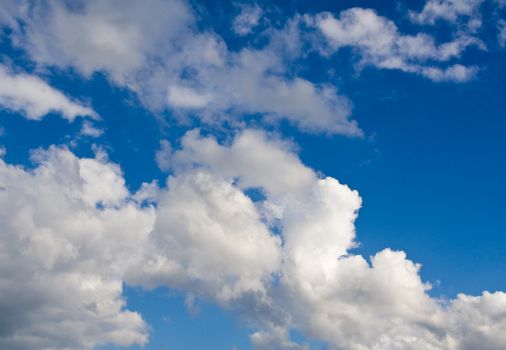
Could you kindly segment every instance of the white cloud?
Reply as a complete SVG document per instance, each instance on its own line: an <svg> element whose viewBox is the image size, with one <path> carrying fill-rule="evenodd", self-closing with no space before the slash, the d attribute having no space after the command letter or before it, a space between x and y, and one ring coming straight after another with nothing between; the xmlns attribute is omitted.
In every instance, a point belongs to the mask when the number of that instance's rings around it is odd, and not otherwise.
<svg viewBox="0 0 506 350"><path fill-rule="evenodd" d="M213 33L198 31L192 11L184 2L176 0L167 1L151 0L147 2L130 1L119 7L115 1L100 1L94 0L71 5L57 1L35 5L31 11L12 11L12 16L19 16L19 21L24 24L23 30L14 28L13 38L14 43L28 52L30 57L40 65L73 68L87 78L96 72L103 72L116 84L127 87L137 92L145 104L156 111L169 106L176 114L197 116L207 123L220 123L224 121L241 124L244 115L261 115L274 122L284 118L304 131L360 135L360 131L355 122L350 121L350 102L338 94L335 88L325 84L316 84L288 72L289 55L285 54L290 50L295 58L299 40L296 25L289 24L286 30L271 31L271 43L261 50L253 50L247 47L238 51L229 51L221 38Z"/></svg>
<svg viewBox="0 0 506 350"><path fill-rule="evenodd" d="M21 46L25 48L36 62L63 68L72 67L87 76L99 71L106 72L113 81L123 85L136 84L137 72L142 69L148 69L154 58L171 50L172 41L184 30L187 23L193 21L190 11L185 2L177 0L166 1L158 0L150 0L141 2L132 0L124 1L120 5L114 1L93 0L70 4L60 1L39 3L32 8L29 15L21 18L26 24L25 34L17 33L16 39Z"/></svg>
<svg viewBox="0 0 506 350"><path fill-rule="evenodd" d="M506 345L505 325L494 321L506 304L503 293L487 293L479 297L459 296L456 300L444 303L427 295L430 285L421 281L419 274L420 266L408 260L404 252L386 249L373 256L370 263L361 256L349 252L356 245L354 223L361 201L357 192L331 178L320 179L309 169L304 167L286 144L254 131L247 131L237 136L229 145L219 145L214 138L201 136L192 131L183 138L182 149L174 152L171 159L176 174L199 171L209 173L218 178L233 179L238 188L263 188L266 197L263 201L272 203L278 208L275 215L280 222L278 226L283 243L281 247L283 257L279 272L280 280L274 285L267 284L266 291L256 302L240 298L232 304L250 319L256 319L261 329L252 335L252 342L259 348L291 349L305 346L290 341L288 330L294 328L313 338L322 339L332 346L349 349L472 349L476 344L475 336L492 349L500 349ZM259 176L254 169L266 169L266 176Z"/></svg>
<svg viewBox="0 0 506 350"><path fill-rule="evenodd" d="M0 348L11 349L91 349L101 344L112 343L119 345L143 344L147 342L147 326L138 313L126 310L122 292L123 272L135 258L136 247L149 232L154 216L151 208L142 209L130 199L117 166L95 159L79 159L65 149L51 148L46 151L39 151L33 154L39 165L32 171L6 164L0 160L0 226L2 233L2 244L0 251Z"/></svg>
<svg viewBox="0 0 506 350"><path fill-rule="evenodd" d="M166 191L162 191L157 205L157 218L151 238L151 244L146 253L144 268L128 277L130 282L151 287L162 285L180 288L192 294L225 303L240 297L245 293L265 293L264 283L268 283L273 272L277 271L280 260L279 241L260 220L258 212L252 201L229 181L201 171L192 171L169 178Z"/></svg>
<svg viewBox="0 0 506 350"><path fill-rule="evenodd" d="M99 117L92 109L77 102L72 101L61 92L53 88L41 79L36 76L23 73L16 73L11 71L6 67L0 64L0 107L16 112L19 112L29 119L39 120L52 111L60 114L66 119L71 121L78 116L89 116L95 118Z"/></svg>
<svg viewBox="0 0 506 350"><path fill-rule="evenodd" d="M306 350L310 347L306 344L298 344L291 341L287 330L281 327L273 326L269 332L263 331L258 331L254 333L249 337L255 349L263 350L284 349Z"/></svg>
<svg viewBox="0 0 506 350"><path fill-rule="evenodd" d="M301 163L299 159L290 151L293 145L274 139L269 139L262 131L247 130L239 134L230 146L219 145L214 138L201 137L197 129L186 133L181 142L183 149L173 152L171 159L173 168L177 171L182 171L200 165L224 178L233 179L238 177L238 184L242 189L258 187L263 187L270 195L278 197L288 194L295 194L306 191L316 179L316 175Z"/></svg>
<svg viewBox="0 0 506 350"><path fill-rule="evenodd" d="M347 99L339 95L334 87L323 84L319 85L298 77L290 78L283 78L286 66L273 47L268 47L261 50L244 49L237 53L227 52L215 37L209 36L201 39L208 44L201 44L196 47L187 47L188 52L183 52L182 58L193 57L189 59L181 59L176 66L180 67L178 71L190 70L195 73L189 77L180 79L179 84L194 86L199 93L186 94L184 101L190 101L183 106L201 107L193 111L203 120L211 123L223 119L232 120L238 116L261 113L265 119L276 121L285 119L302 130L312 132L338 133L359 136L361 132L355 121L350 121L351 105ZM216 64L205 57L199 58L201 47L208 47L218 51L210 57L220 57ZM171 107L181 107L180 100Z"/></svg>
<svg viewBox="0 0 506 350"><path fill-rule="evenodd" d="M92 348L105 343L124 345L147 343L147 326L138 313L126 310L122 294L122 283L150 288L165 286L228 306L258 330L250 337L257 348L305 348L290 338L291 328L341 349L472 349L480 346L498 350L506 347L506 325L501 318L506 307L505 293L485 293L477 297L459 295L454 301L442 302L427 295L430 285L420 280L419 265L407 259L405 252L386 249L367 259L351 251L356 246L354 222L362 202L359 194L331 177L321 178L299 160L291 144L259 131L244 130L226 144L192 130L183 137L180 150L174 150L163 140L155 157L160 169L174 171L166 186L159 189L156 183L146 184L134 195L127 190L120 170L101 153L94 159L79 159L67 150L58 148L35 152L36 169L28 170L0 162L0 230L4 236L0 257L0 347L12 349L53 348ZM196 113L206 122L235 120L238 116L261 113L265 119L285 119L306 131L360 135L357 125L349 119L351 104L330 85L313 83L289 73L286 62L301 55L298 18L279 31L271 31L269 44L260 49L228 50L223 40L213 33L196 31L190 9L182 2L150 0L149 4L133 1L119 7L110 1L87 1L71 7L58 2L35 6L29 15L21 10L18 15L26 24L26 34L15 33L15 42L26 49L39 64L75 69L85 76L104 71L111 81L137 91L144 100L159 99L181 114ZM332 52L350 46L361 55L361 63L420 74L436 81L470 79L476 68L455 64L440 68L439 63L458 58L476 40L464 36L439 46L428 34L401 35L394 23L366 9L349 9L336 18L326 13L311 18L327 39ZM4 87L5 105L36 119L55 109L70 119L89 109L72 102L37 78L4 72L7 81L34 86L29 94L12 94L13 89ZM244 191L254 188L261 192L261 198L253 201ZM45 93L41 106L40 91Z"/></svg>
<svg viewBox="0 0 506 350"><path fill-rule="evenodd" d="M82 125L80 130L79 135L84 136L95 138L96 138L100 137L103 133L104 132L102 129L98 128L88 121L84 121Z"/></svg>
<svg viewBox="0 0 506 350"><path fill-rule="evenodd" d="M352 8L341 12L338 19L328 13L319 14L313 18L307 17L310 23L313 21L317 27L328 41L329 49L332 53L344 47L352 47L360 58L360 65L370 65L386 69L397 69L407 72L419 74L435 81L447 80L452 81L465 81L471 78L476 70L476 67L465 67L461 65L455 65L445 68L433 65L436 63L445 62L459 57L466 48L472 45L481 46L481 42L474 38L466 35L460 36L452 41L437 45L434 38L426 34L406 35L399 33L397 26L391 21L376 14L372 9Z"/></svg>
<svg viewBox="0 0 506 350"><path fill-rule="evenodd" d="M197 109L205 107L208 105L212 98L210 95L200 94L194 90L190 88L179 86L170 86L168 93L168 101L171 106L178 108L182 108Z"/></svg>
<svg viewBox="0 0 506 350"><path fill-rule="evenodd" d="M257 5L251 5L244 4L240 5L241 11L233 20L233 29L235 33L241 36L247 35L252 32L254 28L258 25L262 16L262 9Z"/></svg>
<svg viewBox="0 0 506 350"><path fill-rule="evenodd" d="M451 22L456 22L461 16L472 17L470 23L473 27L473 21L480 18L479 9L484 0L428 0L424 5L423 9L420 12L410 11L410 18L415 22L422 24L433 24L438 20L445 20Z"/></svg>
<svg viewBox="0 0 506 350"><path fill-rule="evenodd" d="M289 338L293 328L309 337L319 339L336 348L357 349L501 349L506 346L506 322L501 318L506 309L506 294L485 292L480 296L459 295L455 300L443 301L428 296L430 285L422 281L419 274L420 266L408 260L404 252L386 249L367 259L349 250L356 246L354 224L361 201L357 192L329 177L321 178L301 163L290 144L258 131L246 130L227 143L218 143L212 136L204 137L194 130L184 137L180 149L171 153L172 175L163 189L153 183L144 185L138 193L132 194L126 189L120 170L100 152L95 159L79 159L67 150L53 147L46 151L36 151L33 158L39 165L30 171L0 162L0 225L4 243L0 249L0 347L12 349L50 348L92 348L105 343L121 345L142 344L147 341L147 326L138 313L127 311L121 294L123 283L151 288L162 286L179 289L193 298L205 298L233 310L256 330L250 338L259 349L302 349L306 347ZM260 188L264 195L254 201L243 192L249 188ZM156 200L156 207L145 204ZM274 217L274 226L266 216Z"/></svg>
<svg viewBox="0 0 506 350"><path fill-rule="evenodd" d="M292 18L280 29L271 28L264 33L267 42L262 48L254 49L248 45L235 50L229 50L224 40L215 33L198 29L196 17L188 3L179 0L138 2L129 0L121 7L113 1L92 0L72 5L59 1L35 5L30 11L23 10L23 6L10 6L4 10L23 23L23 31L10 21L3 23L15 28L12 36L15 44L26 50L34 61L43 66L55 66L62 69L73 68L86 77L102 71L113 83L130 88L138 94L144 104L154 110L171 109L177 118L198 118L206 124L230 123L235 126L244 126L248 117L259 116L268 122L287 121L304 132L339 134L358 136L363 133L351 118L351 103L333 86L324 82L315 83L297 76L289 64L305 55L312 33L298 15ZM428 34L403 35L393 22L368 9L354 8L342 12L338 19L327 13L303 17L321 31L327 43L326 48L334 52L343 47L351 47L360 57L359 66L369 65L386 69L396 69L424 76L435 81L451 81L462 82L473 78L477 69L448 61L458 59L467 47L482 44L476 39L461 33L453 41L439 44ZM256 5L241 5L242 12L234 21L237 33L247 33L260 21L263 11Z"/></svg>
<svg viewBox="0 0 506 350"><path fill-rule="evenodd" d="M448 81L463 82L471 80L478 72L478 67L467 67L459 64L455 64L445 69L441 69L433 67L427 67L422 70L422 74L427 77L434 81Z"/></svg>

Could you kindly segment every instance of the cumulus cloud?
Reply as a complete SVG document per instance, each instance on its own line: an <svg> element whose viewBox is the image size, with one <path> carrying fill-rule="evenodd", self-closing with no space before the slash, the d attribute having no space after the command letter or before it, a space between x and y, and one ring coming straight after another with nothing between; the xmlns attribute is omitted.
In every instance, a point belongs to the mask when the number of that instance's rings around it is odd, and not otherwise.
<svg viewBox="0 0 506 350"><path fill-rule="evenodd" d="M329 177L320 177L298 159L292 144L256 130L245 130L226 143L193 131L185 135L179 148L170 153L171 176L161 189L154 183L143 185L136 194L126 190L120 169L99 152L94 159L78 158L66 149L54 147L34 153L35 168L30 170L0 162L0 224L4 243L0 249L0 346L11 349L52 348L92 348L109 342L119 345L143 344L148 341L147 326L138 313L126 310L122 294L122 283L149 288L164 286L177 289L193 298L204 298L232 310L256 330L251 336L252 343L259 349L305 349L307 345L290 338L291 330L297 330L308 337L322 340L332 348L361 349L500 349L506 346L506 323L502 321L506 306L506 294L485 292L479 296L458 295L454 300L442 301L427 295L431 286L419 277L420 265L409 260L404 252L385 249L368 258L352 253L356 243L354 222L362 201L357 192ZM252 198L247 192L255 188L263 194Z"/></svg>
<svg viewBox="0 0 506 350"><path fill-rule="evenodd" d="M234 179L233 183L238 189L261 188L266 197L255 203L262 215L261 204L269 203L270 213L277 223L273 230L278 230L283 243L280 247L282 258L279 268L277 284L265 284L265 290L255 295L259 298L255 304L247 299L236 298L232 305L246 312L249 318L254 317L260 329L251 336L253 344L260 349L304 348L305 344L296 344L288 335L290 329L296 329L311 337L320 339L337 348L356 349L376 348L381 349L470 349L477 343L471 339L478 335L484 340L480 344L491 344L490 349L500 349L506 342L501 332L503 324L493 322L505 306L504 293L486 293L477 297L459 295L454 301L442 302L426 294L431 287L419 277L420 265L409 261L404 252L386 249L367 259L349 250L356 246L354 224L361 201L357 192L331 178L320 178L298 160L289 144L282 142L257 131L248 130L242 133L229 143L219 144L213 137L203 137L196 131L188 133L182 140L181 149L173 152L171 158L173 170L177 174L193 173L198 169L219 178ZM263 177L253 169L264 169L267 165L272 172ZM467 323L474 333L464 329ZM241 304L254 305L251 309ZM473 312L478 314L471 320Z"/></svg>
<svg viewBox="0 0 506 350"><path fill-rule="evenodd" d="M149 328L139 313L128 310L122 294L123 284L152 288L163 286L177 289L191 298L206 298L232 310L255 330L250 339L258 349L307 349L289 336L292 329L325 342L329 347L351 349L501 349L506 347L506 294L485 292L479 296L458 295L454 300L442 301L428 295L431 286L420 279L420 265L409 260L405 252L385 249L368 258L352 252L357 245L354 223L362 203L359 193L331 177L322 177L301 162L292 143L258 130L247 129L223 142L194 130L185 134L178 149L164 140L155 156L160 169L172 172L164 185L144 184L136 194L127 190L121 171L100 150L94 159L79 158L66 149L55 147L33 153L34 167L29 169L0 162L0 230L3 236L0 248L0 347L12 349L90 349L109 343L124 346L147 343ZM190 7L181 1L130 1L118 7L117 2L95 0L70 4L57 1L18 6L11 2L0 11L0 23L13 27L13 38L39 65L74 69L86 77L102 71L113 83L133 89L150 105L160 101L181 116L197 115L203 122L233 121L242 126L240 117L260 114L267 121L287 120L304 131L361 135L361 131L350 117L351 103L332 86L303 79L289 70L286 63L302 57L301 17L297 17L278 30L270 30L265 47L229 50L223 39L211 32L198 32ZM442 45L426 34L407 35L400 33L395 24L371 10L355 8L342 12L338 18L326 13L303 19L322 33L331 52L350 46L360 55L360 63L419 74L435 81L467 81L476 73L476 68L448 63L477 41L464 35ZM96 116L92 110L71 100L38 78L0 68L0 104L36 120L55 110L70 120L81 114ZM246 10L237 31L239 35L251 31L259 19ZM84 123L81 134L93 137L101 133L91 124Z"/></svg>
<svg viewBox="0 0 506 350"><path fill-rule="evenodd" d="M210 298L221 303L226 303L238 298L245 292L254 292L263 293L272 273L276 272L280 260L279 239L271 234L266 225L261 222L258 212L252 201L229 181L214 176L205 172L197 171L171 177L167 184L168 190L160 195L155 226L151 236L151 244L148 248L143 268L129 278L131 282L149 287L155 287L161 285L180 288L194 295Z"/></svg>
<svg viewBox="0 0 506 350"><path fill-rule="evenodd" d="M147 326L138 313L127 310L125 301L122 296L123 271L135 257L135 247L149 232L154 217L152 208L141 208L130 199L118 167L99 159L79 159L66 149L51 148L46 151L37 151L33 156L38 165L32 171L6 164L0 159L0 225L2 236L0 251L0 347L7 349L66 349L73 348L92 349L101 344L112 343L119 345L144 344L148 341Z"/></svg>
<svg viewBox="0 0 506 350"><path fill-rule="evenodd" d="M396 69L422 75L435 81L449 80L454 81L466 81L473 77L477 67L466 67L457 63L442 69L437 63L446 62L459 57L465 49L472 45L481 47L481 43L475 38L465 35L460 36L452 41L436 45L434 38L426 34L406 35L400 33L396 25L391 21L376 14L375 10L359 8L353 8L341 12L338 18L329 13L323 13L309 19L321 32L328 42L329 49L331 53L345 47L351 47L360 57L359 65L370 65L385 69Z"/></svg>
<svg viewBox="0 0 506 350"><path fill-rule="evenodd" d="M80 103L71 100L58 90L53 88L40 78L36 76L25 73L17 73L12 71L3 65L0 65L0 106L11 111L22 113L27 119L39 120L49 113L53 112L61 114L65 119L72 121L78 116L89 116L93 118L98 118L97 113Z"/></svg>

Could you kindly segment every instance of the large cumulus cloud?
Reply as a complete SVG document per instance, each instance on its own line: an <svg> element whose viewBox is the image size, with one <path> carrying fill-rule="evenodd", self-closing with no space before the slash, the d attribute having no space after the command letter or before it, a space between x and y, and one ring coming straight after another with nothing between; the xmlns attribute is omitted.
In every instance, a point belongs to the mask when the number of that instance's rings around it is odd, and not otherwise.
<svg viewBox="0 0 506 350"><path fill-rule="evenodd" d="M172 170L166 185L146 184L135 194L127 190L120 170L100 151L94 159L78 158L66 149L54 147L32 153L36 165L32 170L0 162L0 225L2 234L0 287L1 323L0 345L10 348L91 348L104 343L123 345L148 342L148 328L140 314L127 310L122 294L123 283L148 288L163 286L177 289L189 296L215 302L242 317L257 331L250 337L254 345L263 349L305 348L290 338L290 331L295 329L310 337L324 340L330 347L350 349L473 349L479 344L482 348L499 349L506 345L505 330L506 294L485 292L480 296L458 295L455 300L444 301L428 296L430 284L423 282L419 276L420 265L409 260L404 252L386 249L369 258L352 253L356 243L354 223L362 201L357 192L329 177L320 177L311 169L303 165L294 152L293 144L257 130L244 130L228 142L220 142L195 130L184 135L180 147L165 147L165 165Z"/></svg>

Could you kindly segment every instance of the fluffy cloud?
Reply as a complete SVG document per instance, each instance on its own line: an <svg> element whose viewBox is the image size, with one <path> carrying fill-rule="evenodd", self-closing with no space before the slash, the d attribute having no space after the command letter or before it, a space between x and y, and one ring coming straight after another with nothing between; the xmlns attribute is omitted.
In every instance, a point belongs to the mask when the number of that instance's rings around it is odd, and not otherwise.
<svg viewBox="0 0 506 350"><path fill-rule="evenodd" d="M206 138L201 136L197 129L186 133L181 142L182 148L172 154L171 159L173 169L178 172L197 166L201 166L222 177L232 179L236 178L238 186L243 189L261 187L271 196L280 197L286 194L296 194L305 191L316 179L314 172L304 166L291 150L295 147L289 143L274 139L269 139L267 135L257 130L246 130L239 134L229 146L221 145L213 138Z"/></svg>
<svg viewBox="0 0 506 350"><path fill-rule="evenodd" d="M58 147L33 154L38 166L31 170L6 164L0 160L0 229L3 235L0 250L0 347L7 349L63 349L76 348L91 349L101 344L112 343L120 345L143 344L148 341L147 326L138 313L126 310L122 295L123 271L135 258L135 247L149 232L154 217L152 208L143 209L130 199L118 167L99 159L79 159L67 150Z"/></svg>
<svg viewBox="0 0 506 350"><path fill-rule="evenodd" d="M187 24L193 20L190 11L184 2L177 0L166 1L152 0L141 2L129 0L121 2L92 0L69 4L62 1L40 2L31 5L30 12L20 18L25 24L25 30L14 37L20 45L26 49L32 58L38 63L65 68L72 67L85 76L101 71L106 72L113 81L123 85L135 84L139 70L147 69L160 54L165 54L171 50L172 41L185 30Z"/></svg>
<svg viewBox="0 0 506 350"><path fill-rule="evenodd" d="M72 68L86 77L101 71L115 84L134 90L146 106L157 111L169 108L178 119L199 118L202 122L210 124L230 123L241 126L250 117L261 117L268 122L287 121L304 132L339 134L358 136L362 133L355 121L351 120L351 104L333 85L322 82L316 83L295 74L290 63L304 57L308 49L313 25L323 34L322 42L316 45L334 52L343 47L351 47L361 56L360 64L419 74L435 81L467 81L475 75L477 68L447 62L459 57L468 46L481 44L475 39L462 34L449 43L438 44L428 34L402 35L393 22L377 15L372 10L355 8L343 11L337 19L328 13L304 17L311 25L309 29L299 15L287 21L283 27L264 31L266 42L264 46L246 46L231 51L222 37L209 30L199 30L197 20L192 9L186 2L178 0L150 0L146 2L129 1L120 7L114 0L100 1L94 0L72 4L59 1L8 6L3 24L11 27L13 43L28 52L31 59L43 66L55 66L61 69ZM260 21L261 11L259 6L245 6L233 23L238 34L247 34Z"/></svg>
<svg viewBox="0 0 506 350"><path fill-rule="evenodd" d="M78 116L90 116L96 119L98 116L92 109L77 102L72 101L61 92L53 88L41 79L36 76L23 73L16 73L9 70L6 66L0 65L0 106L9 110L22 113L28 119L39 120L52 111L60 114L66 119L71 121Z"/></svg>
<svg viewBox="0 0 506 350"><path fill-rule="evenodd" d="M246 312L250 318L255 316L260 329L250 337L254 345L261 349L304 348L305 344L297 344L290 340L288 331L295 328L311 337L324 340L333 347L351 349L472 349L476 344L476 337L492 349L499 349L505 345L504 325L494 321L506 306L503 293L485 293L478 297L459 295L457 299L444 303L427 295L430 285L422 281L419 275L420 266L407 259L405 252L386 249L368 259L351 253L350 249L356 246L354 224L361 201L357 192L331 178L320 178L297 159L289 145L259 132L250 130L238 135L231 143L220 145L213 137L203 137L193 130L182 139L181 150L171 152L170 161L174 171L181 174L198 169L222 178L233 179L239 189L262 188L265 197L256 201L264 222L269 223L272 230L278 231L282 240L282 261L279 267L279 279L275 285L266 285L267 295L262 294L262 299ZM271 172L266 176L259 176L255 169L267 169ZM243 299L237 299L233 305L244 311ZM259 302L263 309L259 311Z"/></svg>
<svg viewBox="0 0 506 350"><path fill-rule="evenodd" d="M0 250L0 346L12 349L45 348L49 349L92 348L105 343L121 345L144 344L147 340L147 326L139 314L127 310L121 294L123 283L151 288L165 286L187 293L190 301L196 297L214 301L233 310L257 330L250 337L258 349L303 349L307 346L290 339L290 331L296 329L309 337L322 340L332 348L360 349L503 349L506 345L505 294L484 292L481 296L458 295L455 300L443 301L428 296L430 285L422 281L419 274L420 265L408 260L404 252L386 249L367 259L350 251L356 245L354 224L361 201L357 192L329 177L323 178L300 162L291 144L259 131L247 130L225 143L193 131L184 136L179 149L171 151L166 146L166 156L172 171L166 186L145 185L134 195L126 189L120 169L99 152L95 159L80 159L65 149L55 147L34 153L35 169L28 170L0 162L0 225L4 242ZM253 188L262 195L248 195Z"/></svg>
<svg viewBox="0 0 506 350"><path fill-rule="evenodd" d="M261 222L259 213L251 200L242 192L233 186L231 182L204 172L196 171L178 175L170 178L167 185L168 189L161 194L158 203L157 218L147 251L143 268L128 279L133 283L151 287L162 285L180 288L194 295L214 299L222 304L238 298L244 293L251 292L264 293L264 283L268 283L273 273L277 271L280 260L279 239L271 234L266 225Z"/></svg>
<svg viewBox="0 0 506 350"><path fill-rule="evenodd" d="M13 5L6 9L15 20L3 22L13 28L13 43L27 51L32 59L40 65L73 68L86 77L96 72L103 72L116 84L127 87L137 92L144 103L152 109L158 110L168 107L181 115L201 118L204 122L213 123L240 119L244 115L262 115L270 120L286 119L305 131L360 135L356 122L350 121L350 105L346 98L339 95L335 89L324 84L317 84L290 74L287 70L284 51L294 46L292 39L299 40L294 30L281 33L295 36L278 40L276 44L257 50L246 48L238 52L230 52L221 38L211 32L198 31L192 10L186 3L178 0L151 0L147 2L129 1L121 6L115 1L92 1L71 4L58 1L44 3ZM243 32L254 24L255 11L244 13L242 19L237 22ZM22 11L23 6L31 10ZM23 23L22 28L14 24Z"/></svg>
<svg viewBox="0 0 506 350"><path fill-rule="evenodd" d="M170 107L183 114L197 116L203 121L210 124L225 120L238 124L237 116L261 115L268 121L287 120L304 131L360 135L361 132L355 121L350 120L351 103L333 87L325 84L316 84L296 76L289 76L287 69L287 58L280 54L285 50L291 50L290 55L299 56L299 47L287 47L288 42L297 43L299 34L296 24L292 24L272 35L270 44L260 49L245 48L237 52L230 52L221 38L211 34L199 34L189 39L178 54L168 58L166 80L171 81L167 100Z"/></svg>
<svg viewBox="0 0 506 350"><path fill-rule="evenodd" d="M476 67L468 67L458 64L444 68L434 65L434 62L445 62L459 57L465 49L471 45L481 46L477 39L465 35L458 37L453 41L441 44L436 44L434 38L426 34L406 35L400 34L395 24L391 21L378 15L372 9L353 8L341 12L338 18L328 13L319 14L313 18L308 17L309 23L313 22L327 40L330 51L335 52L344 47L351 47L357 52L360 58L360 65L370 65L386 69L397 69L407 72L419 74L436 81L448 80L453 81L466 81L472 78L476 71Z"/></svg>
<svg viewBox="0 0 506 350"><path fill-rule="evenodd" d="M289 67L291 62L305 56L311 29L301 23L301 18L297 16L290 20L280 29L269 28L264 34L267 44L254 49L248 45L236 50L229 50L224 40L210 30L200 31L193 9L183 0L150 0L146 2L128 1L120 6L114 0L102 1L94 0L74 3L55 1L47 3L8 2L0 15L0 23L11 27L13 43L27 51L38 65L74 69L87 78L98 71L104 73L113 83L130 88L137 93L145 105L154 110L171 109L178 118L197 118L206 123L213 124L225 122L242 125L249 116L261 116L265 121L274 122L285 119L305 132L337 133L358 136L361 132L355 121L351 120L351 103L333 86L324 82L315 83L297 76ZM360 57L359 66L368 65L386 69L396 69L421 75L435 81L468 81L475 76L478 69L449 61L457 59L469 45L482 45L475 38L461 33L453 41L439 44L428 34L403 35L393 22L368 9L354 8L342 12L338 18L326 13L304 18L320 31L326 44L319 43L320 49L334 52L344 47L351 47ZM411 14L423 23L442 16L458 16L470 14L479 6L480 1L434 1L430 0L420 14ZM240 35L249 33L261 19L262 11L257 5L244 5L233 23L234 30Z"/></svg>

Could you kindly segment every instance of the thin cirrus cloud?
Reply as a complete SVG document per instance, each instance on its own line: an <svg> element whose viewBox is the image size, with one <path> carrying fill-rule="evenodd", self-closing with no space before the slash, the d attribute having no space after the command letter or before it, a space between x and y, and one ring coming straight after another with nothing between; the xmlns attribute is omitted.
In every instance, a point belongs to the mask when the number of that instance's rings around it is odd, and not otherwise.
<svg viewBox="0 0 506 350"><path fill-rule="evenodd" d="M193 130L183 137L182 148L170 152L172 174L163 187L145 183L137 193L127 191L120 169L99 151L95 159L78 158L66 149L53 147L33 154L38 167L30 171L0 161L0 192L1 220L5 243L0 255L1 263L0 303L5 311L0 316L3 331L0 335L0 346L13 349L48 348L91 348L108 343L119 345L145 344L148 340L148 326L138 313L127 310L121 293L123 283L150 288L164 286L181 290L191 299L205 298L233 310L253 325L252 342L257 349L303 349L307 345L290 338L290 330L296 330L338 348L355 349L373 348L394 349L499 349L506 346L506 322L499 317L506 311L506 294L484 292L481 296L458 295L454 300L444 301L430 297L427 293L431 286L419 278L420 265L408 260L404 252L386 249L374 254L370 261L349 251L356 245L354 222L361 204L360 194L330 177L321 177L301 163L290 144L257 130L245 130L226 145ZM249 188L259 188L265 196L255 202L244 193ZM254 170L271 168L266 176L256 176Z"/></svg>
<svg viewBox="0 0 506 350"><path fill-rule="evenodd" d="M51 112L59 113L64 118L70 121L74 120L77 116L89 116L93 118L98 118L98 114L91 108L77 102L71 100L60 91L52 87L38 77L30 74L13 72L4 65L0 65L0 106L6 109L23 114L27 119L39 120Z"/></svg>

